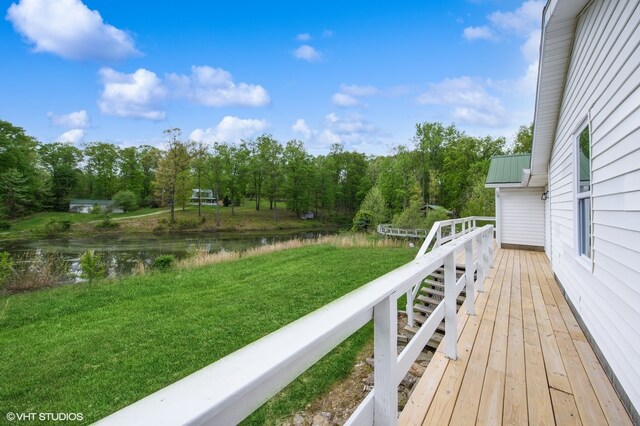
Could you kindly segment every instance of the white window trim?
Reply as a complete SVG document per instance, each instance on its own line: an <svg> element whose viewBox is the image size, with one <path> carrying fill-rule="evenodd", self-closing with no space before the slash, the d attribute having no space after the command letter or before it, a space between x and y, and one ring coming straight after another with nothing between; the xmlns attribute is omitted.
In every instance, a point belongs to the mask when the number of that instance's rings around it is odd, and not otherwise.
<svg viewBox="0 0 640 426"><path fill-rule="evenodd" d="M593 201L591 197L592 180L591 177L592 166L591 164L593 156L591 151L593 145L591 129L591 124L589 116L586 116L574 131L572 136L574 167L573 173L574 177L573 186L573 193L574 221L575 225L574 234L574 242L575 248L574 253L577 261L592 272L593 268ZM589 135L590 153L589 157L590 165L590 191L578 192L580 176L579 147L579 140L580 134L587 126L589 130ZM590 252L590 257L581 253L580 240L580 234L579 199L590 198L590 227L591 231L589 248Z"/></svg>

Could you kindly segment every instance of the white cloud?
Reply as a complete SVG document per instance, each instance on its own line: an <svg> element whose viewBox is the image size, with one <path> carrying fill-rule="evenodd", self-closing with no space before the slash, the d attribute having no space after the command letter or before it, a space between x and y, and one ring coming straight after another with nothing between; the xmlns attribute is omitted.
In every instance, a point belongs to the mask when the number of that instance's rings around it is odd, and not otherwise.
<svg viewBox="0 0 640 426"><path fill-rule="evenodd" d="M160 78L154 72L141 68L131 74L121 73L109 68L102 68L99 72L104 88L98 103L101 113L123 117L143 118L153 120L161 120L165 118L165 112L160 108L168 93Z"/></svg>
<svg viewBox="0 0 640 426"><path fill-rule="evenodd" d="M505 12L499 11L494 12L488 17L493 26L504 31L517 34L524 36L528 36L530 32L540 28L542 20L542 13L545 3L543 0L527 0L519 8L514 11Z"/></svg>
<svg viewBox="0 0 640 426"><path fill-rule="evenodd" d="M475 27L473 26L464 28L463 35L466 39L471 40L482 39L491 40L495 39L495 35L494 35L492 30L487 26L479 26Z"/></svg>
<svg viewBox="0 0 640 426"><path fill-rule="evenodd" d="M359 147L368 151L380 151L381 141L386 135L378 128L366 120L362 115L356 114L352 114L345 116L341 116L334 113L325 115L322 129L318 130L311 129L304 119L298 119L291 127L293 135L307 142L312 150L319 152L326 150L333 144L339 143L344 144L349 149L355 149Z"/></svg>
<svg viewBox="0 0 640 426"><path fill-rule="evenodd" d="M535 29L530 33L525 42L521 47L521 52L523 56L527 62L532 63L536 62L539 60L541 33L541 29Z"/></svg>
<svg viewBox="0 0 640 426"><path fill-rule="evenodd" d="M374 95L378 93L378 89L370 85L366 86L361 86L353 84L349 85L341 84L341 92L353 96L370 96Z"/></svg>
<svg viewBox="0 0 640 426"><path fill-rule="evenodd" d="M316 62L321 59L321 55L314 47L304 44L306 45L302 45L292 52L296 58L308 61L309 62Z"/></svg>
<svg viewBox="0 0 640 426"><path fill-rule="evenodd" d="M378 89L372 86L347 85L343 84L340 87L340 92L334 94L332 98L332 103L337 106L342 107L350 107L364 105L358 98L361 97L372 96L379 93Z"/></svg>
<svg viewBox="0 0 640 426"><path fill-rule="evenodd" d="M360 101L354 97L350 95L342 93L335 93L332 98L332 101L334 105L342 107L348 107L360 105Z"/></svg>
<svg viewBox="0 0 640 426"><path fill-rule="evenodd" d="M119 59L139 55L139 51L135 48L134 41L128 33L104 22L102 17L98 11L90 9L79 0L22 0L9 6L6 18L11 21L16 32L20 33L28 43L33 44L35 52L49 52L67 59L82 60L88 59L105 60Z"/></svg>
<svg viewBox="0 0 640 426"><path fill-rule="evenodd" d="M243 139L251 138L260 134L269 128L269 124L266 120L260 119L243 119L232 116L225 116L215 127L204 129L195 129L190 135L190 139L195 141L218 142L231 142L236 143Z"/></svg>
<svg viewBox="0 0 640 426"><path fill-rule="evenodd" d="M56 141L59 142L74 144L79 144L83 139L85 135L85 130L81 129L72 129L57 137Z"/></svg>
<svg viewBox="0 0 640 426"><path fill-rule="evenodd" d="M207 66L192 66L190 75L180 75L173 73L167 75L167 81L172 88L175 96L183 96L198 104L209 106L249 106L254 107L267 105L271 102L268 93L262 86L245 83L235 83L230 73L224 69Z"/></svg>
<svg viewBox="0 0 640 426"><path fill-rule="evenodd" d="M509 121L507 112L500 99L489 94L481 82L465 76L460 78L446 79L439 83L432 84L429 89L418 97L417 101L422 104L440 105L449 106L453 108L450 112L452 118L462 124L470 124L483 127L498 127L506 125Z"/></svg>
<svg viewBox="0 0 640 426"><path fill-rule="evenodd" d="M81 111L72 112L68 114L61 114L59 115L52 112L48 112L47 115L53 125L58 126L72 128L84 128L89 127L90 121L89 116L86 110L79 110Z"/></svg>
<svg viewBox="0 0 640 426"><path fill-rule="evenodd" d="M304 119L297 119L295 123L291 127L293 134L300 137L304 140L309 140L312 138L313 134L312 130L309 127Z"/></svg>
<svg viewBox="0 0 640 426"><path fill-rule="evenodd" d="M308 41L312 39L312 36L308 33L301 33L296 36L296 39L300 41Z"/></svg>

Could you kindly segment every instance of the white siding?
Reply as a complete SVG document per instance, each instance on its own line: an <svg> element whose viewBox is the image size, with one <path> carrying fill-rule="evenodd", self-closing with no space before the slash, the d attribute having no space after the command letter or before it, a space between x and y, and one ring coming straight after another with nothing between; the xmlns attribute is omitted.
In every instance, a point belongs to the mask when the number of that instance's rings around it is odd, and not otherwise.
<svg viewBox="0 0 640 426"><path fill-rule="evenodd" d="M553 268L572 302L635 407L640 408L640 275L640 73L640 28L640 9L638 0L593 0L579 18L549 168L551 238ZM590 116L592 158L593 265L581 263L576 255L574 145L574 134L582 122Z"/></svg>
<svg viewBox="0 0 640 426"><path fill-rule="evenodd" d="M545 242L544 223L544 202L541 200L542 188L501 188L499 192L500 214L499 223L501 244L513 244L543 247Z"/></svg>

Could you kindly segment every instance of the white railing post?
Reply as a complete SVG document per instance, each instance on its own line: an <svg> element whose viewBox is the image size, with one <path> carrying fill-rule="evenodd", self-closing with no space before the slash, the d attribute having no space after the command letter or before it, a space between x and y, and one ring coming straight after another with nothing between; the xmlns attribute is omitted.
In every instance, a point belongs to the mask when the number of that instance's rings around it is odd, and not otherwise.
<svg viewBox="0 0 640 426"><path fill-rule="evenodd" d="M391 425L397 423L397 386L395 382L395 371L397 364L397 317L395 292L386 297L374 307L374 411L374 425Z"/></svg>
<svg viewBox="0 0 640 426"><path fill-rule="evenodd" d="M456 311L457 305L456 301L457 297L455 288L456 284L455 252L452 252L444 258L444 277L445 295L444 299L445 307L445 336L446 342L445 353L448 358L452 360L457 360L457 324Z"/></svg>
<svg viewBox="0 0 640 426"><path fill-rule="evenodd" d="M485 277L488 276L491 265L490 247L491 245L491 237L489 232L485 232L484 231L483 236L485 239L484 250L485 248L485 267L484 269L485 273Z"/></svg>
<svg viewBox="0 0 640 426"><path fill-rule="evenodd" d="M477 226L476 220L474 216L473 221L473 229L475 230Z"/></svg>
<svg viewBox="0 0 640 426"><path fill-rule="evenodd" d="M441 246L442 228L440 225L441 224L438 224L437 235L436 239L436 243L435 247L439 247Z"/></svg>
<svg viewBox="0 0 640 426"><path fill-rule="evenodd" d="M484 243L483 245L484 240L483 235L476 236L477 252L478 253L477 258L477 284L478 292L483 292L484 272Z"/></svg>
<svg viewBox="0 0 640 426"><path fill-rule="evenodd" d="M406 294L407 301L406 304L407 324L411 327L415 326L414 325L414 317L413 306L414 304L413 289L410 289ZM417 284L418 286L421 284Z"/></svg>
<svg viewBox="0 0 640 426"><path fill-rule="evenodd" d="M466 288L466 294L467 314L471 315L475 315L475 311L474 307L475 303L474 275L473 245L472 241L466 242L464 247L465 251L465 266Z"/></svg>
<svg viewBox="0 0 640 426"><path fill-rule="evenodd" d="M494 249L494 243L493 238L494 240L493 233L493 226L491 230L488 234L489 260L489 267L494 264L493 263L495 254Z"/></svg>

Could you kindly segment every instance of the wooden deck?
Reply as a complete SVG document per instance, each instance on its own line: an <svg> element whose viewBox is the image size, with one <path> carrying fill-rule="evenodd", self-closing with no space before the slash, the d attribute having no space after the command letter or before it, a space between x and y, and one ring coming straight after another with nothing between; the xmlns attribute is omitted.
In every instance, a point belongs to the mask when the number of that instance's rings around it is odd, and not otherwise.
<svg viewBox="0 0 640 426"><path fill-rule="evenodd" d="M467 316L463 305L458 314L458 359L452 362L443 355L444 342L433 358L400 417L399 425L525 424L544 425L554 424L631 425L630 420L555 281L545 254L540 252L512 250L498 250L485 285L485 292L476 295L476 316Z"/></svg>

